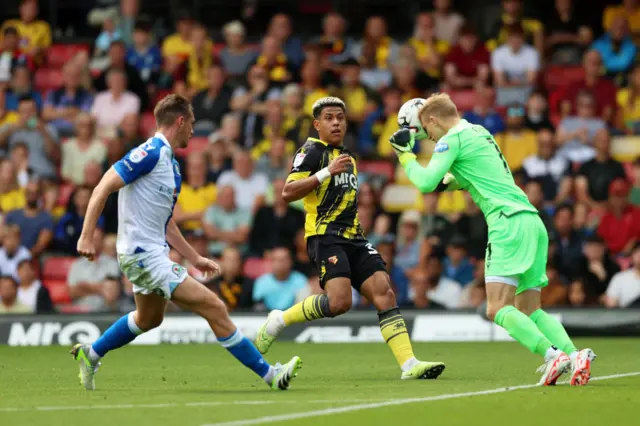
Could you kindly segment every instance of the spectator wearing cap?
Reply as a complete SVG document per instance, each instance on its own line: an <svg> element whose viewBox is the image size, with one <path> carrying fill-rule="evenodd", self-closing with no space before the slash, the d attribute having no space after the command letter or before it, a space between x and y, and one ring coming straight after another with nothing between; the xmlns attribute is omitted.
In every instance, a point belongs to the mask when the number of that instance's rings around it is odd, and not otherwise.
<svg viewBox="0 0 640 426"><path fill-rule="evenodd" d="M117 128L125 117L129 114L138 114L141 109L141 102L139 97L134 93L127 90L127 76L125 72L119 69L113 69L109 70L107 78L107 90L97 94L91 110L91 114L95 119L98 134L109 136L115 136Z"/></svg>
<svg viewBox="0 0 640 426"><path fill-rule="evenodd" d="M618 91L616 96L617 102L617 110L616 125L617 129L627 134L640 134L640 97L638 96L640 93L640 63L633 66L628 78L627 87L622 88Z"/></svg>
<svg viewBox="0 0 640 426"><path fill-rule="evenodd" d="M495 138L502 152L505 159L512 170L516 170L520 168L524 160L531 155L537 155L537 136L535 132L524 127L525 119L525 108L516 104L508 107L507 112L506 128L505 132L496 136Z"/></svg>
<svg viewBox="0 0 640 426"><path fill-rule="evenodd" d="M304 225L304 214L298 210L288 205L282 197L282 192L285 183L283 179L278 179L273 182L274 201L272 205L261 207L257 212L254 218L249 238L249 252L253 255L261 257L268 251L275 247L286 247L293 251L294 243L297 233Z"/></svg>
<svg viewBox="0 0 640 426"><path fill-rule="evenodd" d="M443 260L443 275L448 278L459 283L464 286L472 281L474 268L468 256L467 249L468 242L464 236L460 235L454 235L447 244L446 249L446 256Z"/></svg>
<svg viewBox="0 0 640 426"><path fill-rule="evenodd" d="M30 251L33 257L38 258L49 246L52 240L54 225L52 216L44 209L42 186L39 181L33 180L27 184L25 191L26 204L23 208L14 210L8 213L5 217L5 223L8 225L17 225L21 230L21 235L20 244Z"/></svg>
<svg viewBox="0 0 640 426"><path fill-rule="evenodd" d="M637 0L622 0L620 4L607 6L604 11L603 18L603 28L607 30L611 28L616 17L620 16L624 16L627 20L630 29L634 34L634 35L640 32L640 6Z"/></svg>
<svg viewBox="0 0 640 426"><path fill-rule="evenodd" d="M242 255L239 250L233 247L228 247L223 250L221 258L220 265L222 270L221 274L205 284L208 288L216 293L223 301L230 312L236 309L248 309L252 308L253 281L245 276L242 269L243 264Z"/></svg>
<svg viewBox="0 0 640 426"><path fill-rule="evenodd" d="M151 31L152 24L149 18L143 17L139 17L135 22L133 33L133 43L128 47L126 55L126 63L137 70L140 77L143 82L148 85L155 85L157 83L162 65L162 55L160 49L154 40Z"/></svg>
<svg viewBox="0 0 640 426"><path fill-rule="evenodd" d="M257 53L248 47L245 41L245 28L241 21L236 20L226 24L223 28L223 33L225 41L225 47L220 51L219 56L220 61L227 74L235 81L240 80L247 71L251 63L255 60Z"/></svg>
<svg viewBox="0 0 640 426"><path fill-rule="evenodd" d="M6 276L0 276L0 314L29 314L34 312L31 308L20 301L17 297L18 291L18 287L16 279L11 276Z"/></svg>
<svg viewBox="0 0 640 426"><path fill-rule="evenodd" d="M13 19L5 21L0 29L2 33L6 28L11 27L16 28L20 38L20 45L22 50L31 57L32 57L37 64L43 63L46 49L49 48L52 42L50 25L45 21L37 19L39 13L38 0L20 0L19 13L20 19Z"/></svg>
<svg viewBox="0 0 640 426"><path fill-rule="evenodd" d="M202 217L204 213L216 200L216 185L207 181L207 161L206 157L200 153L193 152L187 157L185 170L186 178L177 201L174 212L174 220L179 224L182 229L193 231L202 227Z"/></svg>
<svg viewBox="0 0 640 426"><path fill-rule="evenodd" d="M199 23L195 23L191 32L190 37L192 48L188 61L187 68L187 82L189 89L189 93L193 94L208 87L208 71L214 63L213 50L213 43L208 37L207 30L205 26Z"/></svg>
<svg viewBox="0 0 640 426"><path fill-rule="evenodd" d="M100 230L96 230L93 237L93 242L95 249L95 258L92 262L82 256L72 263L67 278L67 282L69 294L74 304L91 312L98 312L108 310L116 302L120 295L119 291L113 291L114 287L119 290L120 270L116 259L104 253L104 235Z"/></svg>
<svg viewBox="0 0 640 426"><path fill-rule="evenodd" d="M576 200L586 203L593 208L599 207L603 207L604 203L608 197L608 190L611 182L618 178L626 179L626 173L622 164L611 157L610 150L610 135L607 129L601 129L595 135L594 141L595 157L583 164L578 171L575 181Z"/></svg>
<svg viewBox="0 0 640 426"><path fill-rule="evenodd" d="M216 204L211 206L206 210L202 219L203 227L207 237L211 242L209 245L209 252L215 256L220 255L225 248L230 247L235 247L245 253L249 236L251 223L251 210L238 206L235 199L236 195L233 187L220 184L217 196Z"/></svg>
<svg viewBox="0 0 640 426"><path fill-rule="evenodd" d="M413 37L409 39L407 43L415 50L417 59L420 65L420 69L430 77L439 80L443 57L448 53L450 46L446 41L438 40L436 36L434 13L422 12L417 15L415 22Z"/></svg>
<svg viewBox="0 0 640 426"><path fill-rule="evenodd" d="M13 224L11 225L4 225L4 235L2 248L0 248L0 275L5 275L10 276L17 282L19 282L19 277L17 272L18 266L22 261L26 260L31 261L32 257L28 249L21 244L21 228L17 225Z"/></svg>
<svg viewBox="0 0 640 426"><path fill-rule="evenodd" d="M4 29L3 34L2 41L0 45L0 86L12 80L12 75L17 66L22 66L32 68L32 64L30 58L19 49L19 39L17 30L13 27L8 27Z"/></svg>
<svg viewBox="0 0 640 426"><path fill-rule="evenodd" d="M593 32L589 26L575 11L573 0L555 0L554 7L550 17L545 22L545 30L546 34L545 41L546 45L550 50L552 64L571 65L579 64L581 56L593 39Z"/></svg>
<svg viewBox="0 0 640 426"><path fill-rule="evenodd" d="M19 101L18 112L18 123L6 125L0 128L0 151L8 149L19 143L25 143L29 150L29 165L36 175L43 178L55 178L57 174L55 163L60 160L60 147L58 143L58 133L54 126L45 124L40 118L35 101L31 98L24 97Z"/></svg>
<svg viewBox="0 0 640 426"><path fill-rule="evenodd" d="M624 179L619 178L612 181L609 186L608 209L602 217L597 232L599 236L603 238L609 250L612 255L618 255L629 256L638 241L640 243L640 208L639 208L628 203L629 191L629 183Z"/></svg>
<svg viewBox="0 0 640 426"><path fill-rule="evenodd" d="M32 75L30 69L24 66L17 66L13 72L13 76L8 88L4 93L6 96L6 102L2 103L2 95L0 95L0 110L3 104L8 111L16 111L18 108L19 99L23 97L32 97L36 103L38 110L42 109L43 103L42 98L39 92L33 89L32 82ZM0 113L0 127L3 123Z"/></svg>
<svg viewBox="0 0 640 426"><path fill-rule="evenodd" d="M579 163L584 163L592 159L595 155L595 151L593 147L594 139L597 132L606 128L606 123L601 119L595 115L595 99L589 91L584 91L577 95L576 104L576 115L566 117L560 122L557 132L557 142L560 147L558 153L569 161Z"/></svg>
<svg viewBox="0 0 640 426"><path fill-rule="evenodd" d="M30 260L23 260L18 264L17 271L19 279L19 284L17 294L18 301L29 307L33 313L40 314L49 313L53 313L54 309L50 294L47 288L43 286L36 276L36 272L32 263Z"/></svg>
<svg viewBox="0 0 640 426"><path fill-rule="evenodd" d="M446 42L451 45L455 44L459 36L463 32L461 28L464 23L464 17L453 9L451 0L434 0L433 3L434 8L435 34L437 38Z"/></svg>
<svg viewBox="0 0 640 426"><path fill-rule="evenodd" d="M535 48L525 43L524 30L520 24L514 24L508 27L508 35L505 43L493 51L491 57L491 67L493 71L493 77L497 87L497 104L502 105L508 105L512 103L525 104L528 96L537 80L540 67L540 54Z"/></svg>
<svg viewBox="0 0 640 426"><path fill-rule="evenodd" d="M444 309L455 309L460 306L463 296L463 289L461 284L445 276L443 272L443 263L440 253L435 253L428 256L425 267L420 269L417 273L413 274L410 284L409 298L413 301L416 308Z"/></svg>
<svg viewBox="0 0 640 426"><path fill-rule="evenodd" d="M275 247L271 253L271 268L272 272L265 274L257 278L253 287L252 299L254 303L263 305L266 309L271 310L276 309L285 310L304 298L307 294L307 278L301 273L292 269L293 264L290 249L283 247Z"/></svg>
<svg viewBox="0 0 640 426"><path fill-rule="evenodd" d="M528 181L534 179L539 181L542 186L544 201L549 202L561 202L570 198L573 184L570 163L567 159L557 154L555 140L555 136L552 130L548 129L541 129L537 135L537 142L538 146L537 153L526 158L522 163L522 167Z"/></svg>
<svg viewBox="0 0 640 426"><path fill-rule="evenodd" d="M382 16L370 16L366 21L364 34L361 41L354 45L352 55L356 57L365 56L370 56L365 53L365 45L369 45L372 50L374 60L374 64L367 64L368 67L372 65L376 68L383 69L387 69L390 65L394 63L397 58L399 51L399 46L392 38L388 36L386 19Z"/></svg>
<svg viewBox="0 0 640 426"><path fill-rule="evenodd" d="M627 18L624 16L618 16L611 21L611 26L606 33L593 42L592 48L600 53L606 72L609 77L618 77L623 81L626 77L623 75L630 70L634 63L636 56L637 48L629 32Z"/></svg>
<svg viewBox="0 0 640 426"><path fill-rule="evenodd" d="M620 268L610 255L607 250L604 240L597 235L593 235L586 238L582 251L582 256L576 264L573 277L575 278L571 286L576 288L571 289L571 293L574 293L574 301L570 293L570 298L573 305L588 306L599 305L601 297L605 292L613 276L619 272ZM575 295L580 296L581 292L583 294L582 299L582 303L575 303Z"/></svg>
<svg viewBox="0 0 640 426"><path fill-rule="evenodd" d="M94 81L94 87L97 92L103 92L109 89L109 77L111 70L118 70L125 75L125 90L134 94L139 98L141 109L145 109L149 103L149 98L146 85L141 78L137 69L133 66L127 63L126 58L126 45L121 41L115 41L110 44L109 52L110 65Z"/></svg>
<svg viewBox="0 0 640 426"><path fill-rule="evenodd" d="M495 99L495 93L493 88L486 86L476 87L476 101L471 109L463 114L463 118L473 124L481 125L494 135L503 132L505 129L505 123L502 117L493 107Z"/></svg>
<svg viewBox="0 0 640 426"><path fill-rule="evenodd" d="M461 28L459 38L457 44L455 44L444 58L444 80L446 85L453 90L473 88L486 85L490 76L490 71L489 67L490 59L490 55L486 48L479 40L473 28L469 25L465 25Z"/></svg>
<svg viewBox="0 0 640 426"><path fill-rule="evenodd" d="M591 49L584 54L582 63L585 74L584 80L575 82L571 84L565 89L563 99L560 106L562 116L567 116L576 111L577 107L576 103L578 95L582 91L587 90L591 92L595 99L595 115L599 117L608 123L612 122L615 117L616 103L616 94L617 90L613 82L602 75L601 71L603 66L601 56L598 51Z"/></svg>
<svg viewBox="0 0 640 426"><path fill-rule="evenodd" d="M523 29L523 34L527 43L534 46L536 50L540 53L544 52L544 28L541 22L536 19L525 17L523 11L523 0L502 0L502 13L498 21L490 32L491 39L486 43L489 50L494 50L498 46L506 42L509 36L509 27L515 24L519 26Z"/></svg>
<svg viewBox="0 0 640 426"><path fill-rule="evenodd" d="M67 210L57 223L54 232L53 248L66 254L73 255L77 253L76 249L78 240L80 236L85 218L92 190L89 186L77 186L73 193ZM102 232L104 228L104 217L100 216L97 223L98 232Z"/></svg>
<svg viewBox="0 0 640 426"><path fill-rule="evenodd" d="M224 172L219 178L217 184L219 186L231 186L235 189L234 200L236 205L240 208L245 209L253 214L264 204L265 195L268 185L268 181L264 175L255 171L253 161L249 153L245 151L237 151L233 157L233 170Z"/></svg>
<svg viewBox="0 0 640 426"><path fill-rule="evenodd" d="M336 12L330 12L324 16L322 26L323 34L311 40L312 44L320 47L324 56L327 56L332 63L336 64L340 64L351 57L353 46L353 40L345 36L346 22L343 16Z"/></svg>
<svg viewBox="0 0 640 426"><path fill-rule="evenodd" d="M604 306L608 308L631 308L640 306L640 243L636 243L631 253L632 267L624 271L619 272L613 276L605 292L603 299Z"/></svg>
<svg viewBox="0 0 640 426"><path fill-rule="evenodd" d="M80 81L81 69L74 63L70 62L64 65L62 76L62 86L54 91L50 92L46 99L42 115L45 120L51 123L60 134L67 136L73 135L74 125L74 121L80 112L88 112L91 108L93 101L93 96L86 90L80 86Z"/></svg>
<svg viewBox="0 0 640 426"><path fill-rule="evenodd" d="M294 67L299 67L302 63L305 56L301 39L293 35L293 31L291 19L287 14L279 13L272 17L267 30L267 36L275 38L282 47L283 52Z"/></svg>
<svg viewBox="0 0 640 426"><path fill-rule="evenodd" d="M92 116L87 113L82 113L75 117L75 136L62 145L62 158L61 177L77 185L84 184L84 170L86 164L93 161L101 164L106 158L107 149L104 143L96 137L95 130L95 122Z"/></svg>
<svg viewBox="0 0 640 426"><path fill-rule="evenodd" d="M359 131L358 152L362 155L371 155L376 153L382 157L392 158L393 151L388 143L385 143L394 131L397 130L397 122L398 112L402 104L402 95L400 90L396 87L391 86L383 91L382 96L382 107L366 116Z"/></svg>
<svg viewBox="0 0 640 426"><path fill-rule="evenodd" d="M226 77L224 69L219 65L215 64L210 66L206 72L207 86L198 92L193 99L192 104L196 122L194 126L194 132L198 134L209 134L216 129L220 127L222 119L230 110L230 105L233 92L230 87L226 84Z"/></svg>

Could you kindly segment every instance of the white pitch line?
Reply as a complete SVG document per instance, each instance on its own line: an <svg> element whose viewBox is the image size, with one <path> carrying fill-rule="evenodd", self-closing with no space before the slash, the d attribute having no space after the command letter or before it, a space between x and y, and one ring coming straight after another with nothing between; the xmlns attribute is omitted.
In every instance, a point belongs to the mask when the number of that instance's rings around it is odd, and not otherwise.
<svg viewBox="0 0 640 426"><path fill-rule="evenodd" d="M251 419L216 423L201 425L204 426L245 426L270 423L305 418L324 416L329 415L384 407L398 405L403 405L413 403L437 401L474 396L478 396L509 392L516 390L533 388L540 386L537 384L522 385L470 392L451 394L447 394L417 398L402 399L373 403L354 405L303 412L263 417ZM591 378L592 381L603 380L607 380L640 375L640 371L627 373L596 377Z"/></svg>
<svg viewBox="0 0 640 426"><path fill-rule="evenodd" d="M46 406L24 407L0 407L0 413L5 412L41 412L56 411L97 410L139 409L150 408L202 407L207 407L225 405L258 405L281 404L296 404L303 403L326 404L360 403L365 402L371 402L371 400L361 399L349 399L345 400L314 400L304 401L282 400L255 400L233 401L207 401L180 403L133 404L90 405L66 406ZM378 400L382 402L387 400Z"/></svg>

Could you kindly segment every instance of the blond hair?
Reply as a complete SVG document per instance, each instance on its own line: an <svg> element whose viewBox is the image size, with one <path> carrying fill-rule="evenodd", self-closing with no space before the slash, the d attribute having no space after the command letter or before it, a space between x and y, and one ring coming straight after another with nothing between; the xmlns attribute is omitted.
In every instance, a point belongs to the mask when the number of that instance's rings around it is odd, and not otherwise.
<svg viewBox="0 0 640 426"><path fill-rule="evenodd" d="M422 120L423 116L425 119L431 116L434 116L438 118L446 118L457 117L459 116L457 108L447 93L436 93L427 98L426 101L419 111L419 116Z"/></svg>

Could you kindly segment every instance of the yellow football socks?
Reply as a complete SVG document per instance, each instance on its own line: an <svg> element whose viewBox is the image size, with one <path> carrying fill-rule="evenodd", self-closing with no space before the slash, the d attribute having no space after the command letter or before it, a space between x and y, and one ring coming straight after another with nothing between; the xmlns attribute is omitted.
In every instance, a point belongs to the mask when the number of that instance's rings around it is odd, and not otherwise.
<svg viewBox="0 0 640 426"><path fill-rule="evenodd" d="M398 307L396 307L378 313L380 328L382 336L392 351L399 365L402 367L406 361L414 357L413 351L405 321Z"/></svg>
<svg viewBox="0 0 640 426"><path fill-rule="evenodd" d="M287 326L293 324L311 321L331 316L329 305L329 300L327 294L321 294L317 295L313 295L306 298L301 302L284 311L283 316L284 324Z"/></svg>

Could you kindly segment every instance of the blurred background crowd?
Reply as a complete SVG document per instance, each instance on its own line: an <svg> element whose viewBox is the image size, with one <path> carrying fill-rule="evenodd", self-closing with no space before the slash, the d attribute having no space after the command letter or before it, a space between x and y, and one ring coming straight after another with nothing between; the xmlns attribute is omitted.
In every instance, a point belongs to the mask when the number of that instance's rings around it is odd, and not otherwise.
<svg viewBox="0 0 640 426"><path fill-rule="evenodd" d="M442 90L450 94L466 119L493 132L517 181L540 212L550 234L548 273L550 284L541 292L544 306L596 306L622 308L640 305L640 96L640 70L637 43L640 38L640 1L574 1L466 0L381 1L247 0L226 3L215 0L174 1L118 0L68 1L4 0L0 20L0 313L130 311L132 303L131 284L120 274L116 259L117 193L109 198L94 238L99 257L94 263L77 257L75 248L91 192L107 168L155 132L152 108L158 99L173 91L192 98L196 120L195 135L187 149L178 152L184 183L173 216L199 253L220 259L224 273L206 284L223 298L230 310L284 309L319 289L317 274L307 257L301 203L286 204L280 196L294 151L315 133L310 115L312 102L329 94L341 97L348 107L349 132L344 144L358 157L360 221L369 239L385 259L401 306L428 309L474 308L484 303L483 259L488 235L483 215L465 192L421 195L410 185L386 140L397 128L397 112L404 101ZM423 140L418 147L422 164L428 162L433 143ZM170 256L204 281L176 251ZM366 309L367 304L354 294L354 307Z"/></svg>

